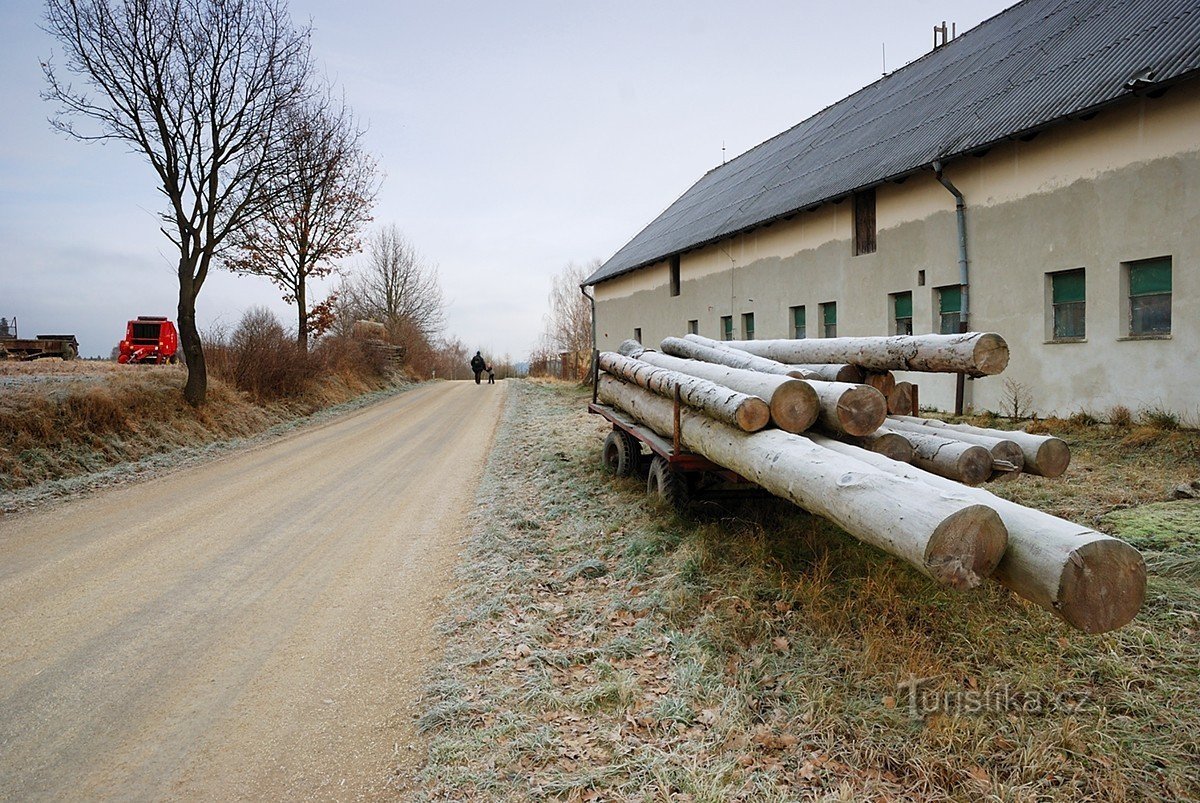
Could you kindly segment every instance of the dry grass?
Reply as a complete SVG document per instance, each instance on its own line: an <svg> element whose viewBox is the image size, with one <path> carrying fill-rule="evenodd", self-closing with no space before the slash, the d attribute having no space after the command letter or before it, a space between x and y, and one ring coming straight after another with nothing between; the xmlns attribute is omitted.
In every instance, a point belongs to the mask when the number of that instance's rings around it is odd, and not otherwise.
<svg viewBox="0 0 1200 803"><path fill-rule="evenodd" d="M574 387L526 382L516 386L480 496L480 507L446 628L447 657L428 693L422 725L432 736L431 754L419 786L424 799L512 800L1180 800L1200 796L1200 588L1184 574L1153 575L1146 609L1133 624L1105 636L1085 636L993 584L963 595L937 587L911 569L856 542L826 522L779 502L712 509L686 520L648 502L639 482L605 476L597 462L604 425L583 412L584 394ZM1144 454L1120 452L1107 475L1115 435L1077 444L1075 464L1057 490L1025 479L1002 486L1029 502L1097 514L1122 501L1160 500L1196 444L1171 432ZM911 712L910 701L943 700L940 710ZM927 678L916 698L906 692L910 678ZM1147 475L1120 491L1121 472Z"/></svg>
<svg viewBox="0 0 1200 803"><path fill-rule="evenodd" d="M319 374L309 377L294 396L268 399L236 389L232 382L222 381L220 367L210 373L207 404L196 410L185 403L181 394L187 371L180 366L122 366L112 363L43 361L33 364L0 364L0 379L21 380L0 389L0 491L13 491L47 481L79 476L176 449L255 435L268 428L391 386L394 379L374 368L355 371L330 359Z"/></svg>

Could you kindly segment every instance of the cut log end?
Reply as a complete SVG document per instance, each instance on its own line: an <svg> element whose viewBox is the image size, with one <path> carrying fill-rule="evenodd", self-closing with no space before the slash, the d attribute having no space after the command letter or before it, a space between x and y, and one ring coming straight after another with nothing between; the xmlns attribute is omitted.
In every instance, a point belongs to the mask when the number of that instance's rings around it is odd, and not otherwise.
<svg viewBox="0 0 1200 803"><path fill-rule="evenodd" d="M738 426L745 432L756 432L766 427L770 422L771 413L769 405L761 399L752 396L739 407L736 414Z"/></svg>
<svg viewBox="0 0 1200 803"><path fill-rule="evenodd" d="M914 451L910 442L899 433L886 432L881 434L877 433L871 437L869 448L875 452L896 461L909 464L913 458Z"/></svg>
<svg viewBox="0 0 1200 803"><path fill-rule="evenodd" d="M1004 371L1009 361L1009 348L1003 337L994 333L983 333L979 337L974 348L973 353L976 370L983 375L996 375Z"/></svg>
<svg viewBox="0 0 1200 803"><path fill-rule="evenodd" d="M883 394L869 385L862 385L841 394L837 406L837 417L842 431L853 436L863 436L873 432L883 425L887 416L887 402Z"/></svg>
<svg viewBox="0 0 1200 803"><path fill-rule="evenodd" d="M991 450L993 460L1000 461L1014 468L999 470L994 462L990 481L1011 481L1017 479L1023 469L1025 461L1023 451L1019 445L1009 440L1000 440Z"/></svg>
<svg viewBox="0 0 1200 803"><path fill-rule="evenodd" d="M1007 547L1007 530L1000 517L992 508L984 505L970 505L948 517L934 531L927 545L924 557L925 568L935 580L958 589L973 588L995 571Z"/></svg>
<svg viewBox="0 0 1200 803"><path fill-rule="evenodd" d="M780 385L771 397L770 404L770 412L771 418L779 428L792 433L799 433L808 430L816 421L820 412L820 402L815 390L806 382L799 380L788 380Z"/></svg>
<svg viewBox="0 0 1200 803"><path fill-rule="evenodd" d="M1140 553L1133 547L1118 539L1104 539L1090 542L1072 552L1067 561L1060 579L1057 613L1072 626L1091 634L1102 633L1122 627L1134 618L1145 600L1146 566Z"/></svg>
<svg viewBox="0 0 1200 803"><path fill-rule="evenodd" d="M976 486L991 478L993 458L991 452L983 446L973 445L961 453L957 462L956 469L959 481L970 486Z"/></svg>
<svg viewBox="0 0 1200 803"><path fill-rule="evenodd" d="M1070 461L1070 449L1064 441L1058 438L1048 438L1037 448L1035 464L1026 466L1026 471L1050 478L1060 477L1068 468Z"/></svg>
<svg viewBox="0 0 1200 803"><path fill-rule="evenodd" d="M913 407L913 384L905 381L896 382L887 396L888 414L911 415L915 414Z"/></svg>

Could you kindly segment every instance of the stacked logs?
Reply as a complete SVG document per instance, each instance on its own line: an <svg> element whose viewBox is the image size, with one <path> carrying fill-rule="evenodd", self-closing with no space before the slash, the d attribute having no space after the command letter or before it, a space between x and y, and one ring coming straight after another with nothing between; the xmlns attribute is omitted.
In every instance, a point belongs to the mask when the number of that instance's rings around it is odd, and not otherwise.
<svg viewBox="0 0 1200 803"><path fill-rule="evenodd" d="M974 486L1027 473L1054 478L1066 472L1070 455L1065 442L1052 437L951 424L913 416L912 386L891 376L894 370L949 371L985 376L1004 370L1009 356L1002 337L987 332L962 335L784 341L714 341L694 335L663 340L660 353L627 340L618 351L599 354L598 400L623 411L647 427L770 491L834 522L854 536L908 562L937 581L956 588L970 588L989 576L1083 631L1098 633L1122 626L1133 618L1145 597L1145 567L1139 552L1122 541L1004 500Z"/></svg>

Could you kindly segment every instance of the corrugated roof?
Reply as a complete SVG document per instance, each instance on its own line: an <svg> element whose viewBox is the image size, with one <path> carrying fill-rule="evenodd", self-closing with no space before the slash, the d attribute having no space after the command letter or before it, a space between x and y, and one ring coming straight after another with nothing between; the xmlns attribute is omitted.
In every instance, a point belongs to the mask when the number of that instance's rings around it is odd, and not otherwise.
<svg viewBox="0 0 1200 803"><path fill-rule="evenodd" d="M924 56L706 174L585 282L593 284L690 249L914 170L1083 113L1130 94L1126 83L1147 69L1156 85L1172 82L1200 69L1200 0L1025 0Z"/></svg>

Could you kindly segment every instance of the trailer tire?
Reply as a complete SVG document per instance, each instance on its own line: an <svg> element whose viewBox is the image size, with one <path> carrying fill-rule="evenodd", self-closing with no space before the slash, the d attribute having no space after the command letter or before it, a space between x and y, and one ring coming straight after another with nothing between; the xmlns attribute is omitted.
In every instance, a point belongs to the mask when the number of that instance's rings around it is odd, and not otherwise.
<svg viewBox="0 0 1200 803"><path fill-rule="evenodd" d="M622 432L614 429L606 437L602 452L602 460L606 468L618 476L631 476L636 473L640 455L640 446L636 440Z"/></svg>
<svg viewBox="0 0 1200 803"><path fill-rule="evenodd" d="M689 508L691 501L691 489L689 479L685 473L674 471L664 458L656 455L651 464L647 484L648 493L656 495L678 512L684 512Z"/></svg>

